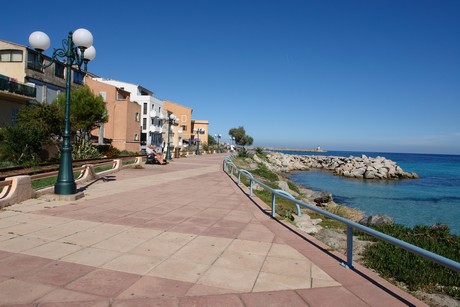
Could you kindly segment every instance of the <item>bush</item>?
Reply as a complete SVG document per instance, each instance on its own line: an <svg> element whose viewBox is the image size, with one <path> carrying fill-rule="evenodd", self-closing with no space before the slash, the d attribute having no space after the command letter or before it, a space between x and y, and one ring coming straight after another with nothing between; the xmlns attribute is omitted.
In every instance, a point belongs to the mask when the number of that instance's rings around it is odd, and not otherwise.
<svg viewBox="0 0 460 307"><path fill-rule="evenodd" d="M266 179L270 181L278 181L278 175L270 170L263 164L258 164L258 168L256 170L252 171L253 175L256 175Z"/></svg>
<svg viewBox="0 0 460 307"><path fill-rule="evenodd" d="M249 156L249 154L247 150L245 150L247 149L243 147L241 148L237 151L238 157L243 158L248 158Z"/></svg>
<svg viewBox="0 0 460 307"><path fill-rule="evenodd" d="M82 138L72 145L72 159L77 160L96 158L102 157L101 156L98 150L92 143Z"/></svg>
<svg viewBox="0 0 460 307"><path fill-rule="evenodd" d="M370 267L378 271L382 276L394 278L399 281L404 282L408 286L410 290L417 290L419 289L430 292L439 292L450 295L456 299L460 299L460 275L459 273L400 248L392 245L383 241L378 241L367 248L363 255L364 262ZM448 226L444 225L424 226L416 226L412 229L398 224L388 224L376 227L376 230L450 259L455 261L460 262L460 237L450 233Z"/></svg>
<svg viewBox="0 0 460 307"><path fill-rule="evenodd" d="M110 158L115 158L119 156L120 156L121 152L120 150L116 148L111 145L100 145L100 147L98 148L101 155Z"/></svg>

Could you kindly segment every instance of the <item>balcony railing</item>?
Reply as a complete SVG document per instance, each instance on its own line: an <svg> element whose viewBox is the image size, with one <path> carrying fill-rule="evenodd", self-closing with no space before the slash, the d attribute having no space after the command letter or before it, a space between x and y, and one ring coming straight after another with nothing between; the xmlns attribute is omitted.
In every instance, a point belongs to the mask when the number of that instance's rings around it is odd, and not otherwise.
<svg viewBox="0 0 460 307"><path fill-rule="evenodd" d="M0 77L0 90L6 91L33 98L36 97L36 88L31 86L30 86L10 80L9 78Z"/></svg>

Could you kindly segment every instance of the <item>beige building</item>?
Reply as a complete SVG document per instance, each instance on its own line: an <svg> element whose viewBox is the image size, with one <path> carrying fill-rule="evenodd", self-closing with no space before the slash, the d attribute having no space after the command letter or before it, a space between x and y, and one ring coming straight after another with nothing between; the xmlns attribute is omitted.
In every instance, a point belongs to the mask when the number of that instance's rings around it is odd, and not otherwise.
<svg viewBox="0 0 460 307"><path fill-rule="evenodd" d="M165 110L170 114L174 114L177 119L171 127L171 136L170 140L172 146L177 147L187 147L190 141L191 136L193 132L192 123L192 115L193 109L170 101L163 101Z"/></svg>
<svg viewBox="0 0 460 307"><path fill-rule="evenodd" d="M101 125L100 129L92 130L91 135L99 137L99 143L103 143L103 139L109 139L114 147L120 150L125 150L137 153L140 149L141 114L141 106L137 103L130 100L130 93L124 89L108 84L94 80L90 77L85 77L85 84L92 90L94 94L99 95L105 100L108 117L108 122Z"/></svg>
<svg viewBox="0 0 460 307"><path fill-rule="evenodd" d="M38 53L34 50L22 45L0 40L0 125L10 123L14 121L20 106L30 102L37 102L50 104L60 92L65 92L66 87L65 70L65 64L61 62L57 62L51 63L51 58L45 55L40 56L40 60L41 64L50 66L43 68L38 64ZM77 70L72 69L71 78L71 85L72 89L77 88L83 84L83 73Z"/></svg>
<svg viewBox="0 0 460 307"><path fill-rule="evenodd" d="M208 143L209 124L208 120L192 120L192 130L193 132L192 137L195 141L198 140L200 141L200 146L201 146Z"/></svg>

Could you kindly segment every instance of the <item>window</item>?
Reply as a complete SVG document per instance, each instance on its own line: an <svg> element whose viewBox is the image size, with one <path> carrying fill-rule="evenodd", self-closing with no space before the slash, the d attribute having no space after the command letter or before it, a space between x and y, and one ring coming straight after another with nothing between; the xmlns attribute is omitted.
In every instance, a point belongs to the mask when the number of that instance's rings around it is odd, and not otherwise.
<svg viewBox="0 0 460 307"><path fill-rule="evenodd" d="M147 123L147 119L145 118L143 118L143 122L142 127L143 130L146 130Z"/></svg>
<svg viewBox="0 0 460 307"><path fill-rule="evenodd" d="M187 115L182 115L181 117L181 121L184 122L188 121L187 120Z"/></svg>
<svg viewBox="0 0 460 307"><path fill-rule="evenodd" d="M0 53L0 62L22 62L23 60L23 54L21 50L1 50Z"/></svg>
<svg viewBox="0 0 460 307"><path fill-rule="evenodd" d="M135 114L135 120L136 122L140 122L140 115L137 111Z"/></svg>
<svg viewBox="0 0 460 307"><path fill-rule="evenodd" d="M77 84L83 84L83 73L79 71L74 71L74 77L73 82Z"/></svg>
<svg viewBox="0 0 460 307"><path fill-rule="evenodd" d="M102 98L105 103L106 101L106 92L105 91L101 91L100 93L99 91L99 94Z"/></svg>
<svg viewBox="0 0 460 307"><path fill-rule="evenodd" d="M151 109L154 110L155 106L156 105L152 104Z"/></svg>
<svg viewBox="0 0 460 307"><path fill-rule="evenodd" d="M117 98L115 99L119 100L123 100L126 99L126 98L121 91L117 90Z"/></svg>
<svg viewBox="0 0 460 307"><path fill-rule="evenodd" d="M187 131L187 126L186 125L182 125L182 129L183 131Z"/></svg>
<svg viewBox="0 0 460 307"><path fill-rule="evenodd" d="M147 103L144 103L143 106L143 114L146 115L147 113L147 106L148 108Z"/></svg>
<svg viewBox="0 0 460 307"><path fill-rule="evenodd" d="M60 78L64 78L64 76L65 66L63 64L59 63L56 62L55 65L55 76L59 77Z"/></svg>
<svg viewBox="0 0 460 307"><path fill-rule="evenodd" d="M134 141L139 141L139 134L135 133L137 134L134 134Z"/></svg>
<svg viewBox="0 0 460 307"><path fill-rule="evenodd" d="M43 64L43 57L40 57L40 62L38 61L39 57L38 58L38 53L32 52L33 51L28 51L27 67L31 69L36 70L42 72L43 70L40 64Z"/></svg>

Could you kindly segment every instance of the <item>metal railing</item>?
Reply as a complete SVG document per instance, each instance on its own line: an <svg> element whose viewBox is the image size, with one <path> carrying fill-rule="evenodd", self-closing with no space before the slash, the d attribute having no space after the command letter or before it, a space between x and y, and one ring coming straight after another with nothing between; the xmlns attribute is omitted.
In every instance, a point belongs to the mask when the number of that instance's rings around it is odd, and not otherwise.
<svg viewBox="0 0 460 307"><path fill-rule="evenodd" d="M21 95L26 96L33 98L36 96L36 88L31 86L30 86L10 80L7 80L3 78L0 78L0 90L4 90L9 92L14 93Z"/></svg>
<svg viewBox="0 0 460 307"><path fill-rule="evenodd" d="M289 201L295 204L297 208L297 213L300 217L301 212L300 207L306 208L327 217L340 222L347 226L347 262L342 264L345 266L351 268L353 267L353 229L361 231L371 236L401 248L456 271L460 273L460 263L439 255L403 241L352 221L316 207L298 200L287 192L281 190L273 189L254 177L251 173L246 170L240 169L233 163L230 157L226 157L223 164L224 171L231 176L237 174L238 185L240 185L241 174L245 176L249 179L249 187L250 191L249 196L252 197L253 185L255 183L264 188L272 193L272 203L271 201L272 210L271 215L274 219L276 215L276 197L280 197Z"/></svg>

